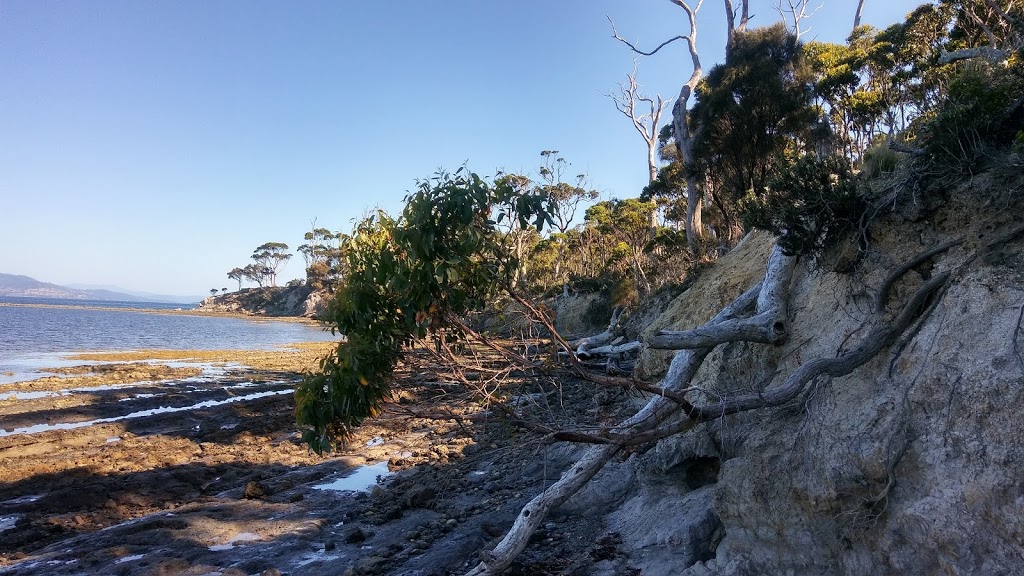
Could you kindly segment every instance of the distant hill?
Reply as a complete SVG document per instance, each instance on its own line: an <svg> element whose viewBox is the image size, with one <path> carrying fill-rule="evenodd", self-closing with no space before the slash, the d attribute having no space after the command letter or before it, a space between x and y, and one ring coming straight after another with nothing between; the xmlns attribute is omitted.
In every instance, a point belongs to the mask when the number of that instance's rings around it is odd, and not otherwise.
<svg viewBox="0 0 1024 576"><path fill-rule="evenodd" d="M89 300L141 302L189 302L186 298L177 298L157 299L104 289L84 289L68 287L40 281L27 276L0 273L0 297L20 297Z"/></svg>
<svg viewBox="0 0 1024 576"><path fill-rule="evenodd" d="M126 294L145 301L150 302L185 303L197 303L208 297L210 294L186 295L176 295L160 294L123 288L119 286L77 283L67 284L67 287L80 290L102 290Z"/></svg>

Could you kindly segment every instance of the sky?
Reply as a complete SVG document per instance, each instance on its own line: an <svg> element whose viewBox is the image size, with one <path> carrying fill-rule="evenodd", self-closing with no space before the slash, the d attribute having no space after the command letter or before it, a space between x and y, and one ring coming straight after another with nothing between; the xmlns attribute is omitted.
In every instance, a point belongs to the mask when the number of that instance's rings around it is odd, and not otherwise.
<svg viewBox="0 0 1024 576"><path fill-rule="evenodd" d="M441 168L453 170L464 164L483 176L505 171L535 174L542 150L557 150L570 164L567 175L585 173L604 199L636 197L647 181L645 143L607 96L633 67L631 51L611 38L609 16L622 36L647 49L688 29L684 11L667 0L581 0L295 1L3 0L0 13L0 271L60 284L100 284L164 294L195 295L219 287L237 288L226 271L247 264L254 249L263 242L285 242L294 250L312 225L348 232L355 220L377 206L398 213L406 192ZM692 70L684 45L678 43L638 62L638 80L646 93L673 99ZM802 27L811 29L802 39L842 42L852 27L855 0L827 0ZM725 26L722 2L706 0L698 15L698 41L705 72L724 56ZM920 2L913 0L866 0L862 23L883 27L898 21ZM751 0L752 27L780 20L772 0ZM302 259L297 254L281 274L281 281L304 276Z"/></svg>

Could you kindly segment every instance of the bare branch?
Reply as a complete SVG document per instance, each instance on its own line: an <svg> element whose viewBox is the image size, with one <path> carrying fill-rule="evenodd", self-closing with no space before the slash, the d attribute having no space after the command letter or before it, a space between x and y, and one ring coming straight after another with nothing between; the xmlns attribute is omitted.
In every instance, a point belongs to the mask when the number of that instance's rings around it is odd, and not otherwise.
<svg viewBox="0 0 1024 576"><path fill-rule="evenodd" d="M540 525L550 510L559 505L583 487L621 448L616 445L600 445L592 448L556 482L524 506L511 529L493 551L482 553L483 562L469 572L469 576L499 575L526 546L530 537ZM757 301L761 312L772 310L785 314L785 303L774 301L775 297L784 298L793 268L790 257L774 257L774 252L763 282L744 293L710 320L708 325L724 322L736 317ZM677 402L665 396L659 396L651 399L639 412L613 429L612 434L630 435L653 429L682 408L688 415L696 410L688 401ZM712 348L682 350L676 354L663 381L664 389L677 393L686 389ZM558 337L564 347L569 346Z"/></svg>
<svg viewBox="0 0 1024 576"><path fill-rule="evenodd" d="M526 546L530 538L550 511L576 493L620 450L620 446L610 444L593 446L555 483L532 499L521 511L511 529L492 551L480 553L484 560L469 572L468 576L500 575ZM613 430L616 434L652 429L676 412L680 405L666 397L660 396L651 399L637 414L623 422ZM711 349L687 350L677 353L670 365L665 382L690 382ZM744 311L755 301L760 290L750 289L717 314L709 323L725 321ZM682 407L693 410L688 402Z"/></svg>
<svg viewBox="0 0 1024 576"><path fill-rule="evenodd" d="M650 56L655 54L664 47L678 40L687 40L687 36L678 35L663 42L650 51L644 51L638 48L632 43L618 35L615 25L611 18L607 17L611 25L613 34L613 38L628 46L633 52L645 56Z"/></svg>
<svg viewBox="0 0 1024 576"><path fill-rule="evenodd" d="M806 19L812 17L824 4L819 4L809 15L807 12L810 0L786 0L788 7L783 7L782 0L777 1L776 8L784 22L788 22L791 18L793 34L799 39L803 35L810 31L810 27L806 30L801 30L801 22Z"/></svg>
<svg viewBox="0 0 1024 576"><path fill-rule="evenodd" d="M637 67L637 62L634 57L632 70L627 76L626 84L618 83L619 95L606 94L613 102L617 110L629 119L646 144L649 182L653 182L657 177L657 162L658 128L662 113L668 104L659 94L655 96L656 100L642 94L636 79ZM646 111L637 111L637 103L645 104Z"/></svg>

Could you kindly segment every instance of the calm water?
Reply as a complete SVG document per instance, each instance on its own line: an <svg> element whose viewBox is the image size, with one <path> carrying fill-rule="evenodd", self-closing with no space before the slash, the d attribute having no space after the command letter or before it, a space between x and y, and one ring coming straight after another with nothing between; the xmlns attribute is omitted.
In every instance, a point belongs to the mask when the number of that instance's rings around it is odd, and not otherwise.
<svg viewBox="0 0 1024 576"><path fill-rule="evenodd" d="M41 368L80 363L63 361L62 357L70 353L82 351L118 351L148 349L271 349L290 342L331 340L336 339L330 333L304 323L215 317L155 314L129 310L97 310L77 307L49 308L0 306L0 384L25 379L25 375ZM173 309L177 305L48 300L46 304L91 305L119 308L130 307L136 308ZM0 301L23 303L26 299L12 299Z"/></svg>

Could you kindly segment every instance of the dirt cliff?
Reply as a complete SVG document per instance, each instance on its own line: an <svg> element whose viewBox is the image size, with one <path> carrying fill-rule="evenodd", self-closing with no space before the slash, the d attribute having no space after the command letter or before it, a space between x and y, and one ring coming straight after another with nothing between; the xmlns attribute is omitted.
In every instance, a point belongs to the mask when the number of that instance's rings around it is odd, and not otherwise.
<svg viewBox="0 0 1024 576"><path fill-rule="evenodd" d="M768 389L811 360L833 357L858 345L871 329L888 320L916 288L939 273L950 271L952 279L929 313L897 343L845 377L816 379L809 393L784 406L743 413L707 423L606 468L591 485L566 505L581 512L601 510L608 530L622 535L624 556L606 567L608 575L630 567L652 575L859 574L1019 574L1024 561L1024 433L1019 416L1024 407L1024 361L1021 354L1021 318L1024 307L1024 227L1022 221L1024 177L1005 166L978 176L954 189L913 190L896 186L888 213L872 220L867 248L851 273L832 272L851 246L837 248L816 261L802 260L790 287L788 338L780 346L740 343L718 346L700 369L691 398L712 402L722 393ZM760 279L772 238L754 234L706 273L646 330L691 328L709 319L723 304ZM934 247L954 241L962 243L920 263L896 281L884 314L875 309L874 301L885 280L898 267ZM665 371L670 354L647 350L640 361L643 374L654 378ZM935 208L922 210L926 198Z"/></svg>

